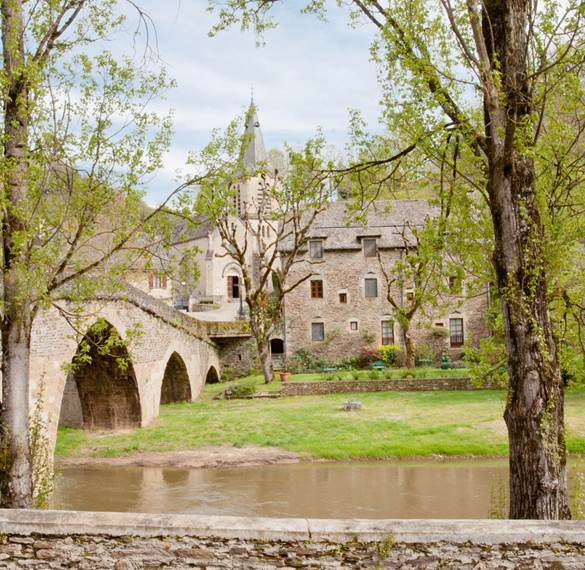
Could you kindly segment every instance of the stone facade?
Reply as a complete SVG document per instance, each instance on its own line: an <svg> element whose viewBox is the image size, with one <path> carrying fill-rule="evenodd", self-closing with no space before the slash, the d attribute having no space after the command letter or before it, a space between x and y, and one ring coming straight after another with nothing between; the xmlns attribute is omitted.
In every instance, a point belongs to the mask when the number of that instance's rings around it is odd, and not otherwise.
<svg viewBox="0 0 585 570"><path fill-rule="evenodd" d="M404 252L404 242L400 233L400 224L422 224L427 215L432 215L432 209L423 201L395 201L391 213L372 214L372 223L365 227L359 224L346 225L343 203L333 203L326 214L318 219L312 230L313 240L322 243L322 258L311 258L309 245L301 262L295 265L287 279L290 284L310 274L312 276L287 295L285 306L286 338L286 351L288 358L299 350L310 351L335 362L358 353L365 348L375 348L382 344L383 326L392 331L392 339L386 343L402 345L402 335L386 296L386 283L382 268L389 272ZM444 295L440 300L438 310L426 307L415 316L411 326L411 333L416 345L428 344L436 361L442 351L449 351L453 360L461 356L462 346L450 347L449 331L451 319L462 319L464 340L474 343L487 334L486 317L488 294L487 289L467 298L463 295ZM404 303L410 291L408 282L401 286L398 278L392 286L392 296ZM364 242L367 238L376 241L376 256L365 256ZM324 340L315 340L315 333L324 332Z"/></svg>

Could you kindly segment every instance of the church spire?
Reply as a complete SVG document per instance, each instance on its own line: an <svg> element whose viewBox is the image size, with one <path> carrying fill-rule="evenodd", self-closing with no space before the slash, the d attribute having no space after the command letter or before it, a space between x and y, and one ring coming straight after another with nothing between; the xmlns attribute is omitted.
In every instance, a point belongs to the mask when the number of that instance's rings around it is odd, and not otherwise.
<svg viewBox="0 0 585 570"><path fill-rule="evenodd" d="M264 144L263 136L261 131L257 113L257 108L254 102L252 93L250 105L246 114L244 138L242 152L242 163L246 171L253 171L257 169L259 165L267 160L267 156Z"/></svg>

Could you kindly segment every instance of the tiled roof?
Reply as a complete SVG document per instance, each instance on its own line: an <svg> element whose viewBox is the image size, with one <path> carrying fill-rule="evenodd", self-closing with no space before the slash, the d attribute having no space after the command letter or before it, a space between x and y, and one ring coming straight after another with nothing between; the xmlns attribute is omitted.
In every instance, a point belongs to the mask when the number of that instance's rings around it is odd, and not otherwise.
<svg viewBox="0 0 585 570"><path fill-rule="evenodd" d="M361 250L361 239L368 236L377 238L377 244L379 248L398 248L403 247L407 244L414 244L414 239L409 227L422 226L426 218L438 215L438 208L423 200L395 200L391 201L378 201L374 202L362 219L346 210L346 202L340 201L331 203L328 208L317 216L310 233L311 237L324 239L324 250ZM283 244L282 250L287 252L287 244Z"/></svg>

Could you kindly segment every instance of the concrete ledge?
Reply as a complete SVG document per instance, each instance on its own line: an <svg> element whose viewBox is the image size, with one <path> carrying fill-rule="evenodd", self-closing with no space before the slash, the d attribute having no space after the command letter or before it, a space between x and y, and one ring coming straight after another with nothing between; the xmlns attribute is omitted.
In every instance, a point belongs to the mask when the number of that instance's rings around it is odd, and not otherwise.
<svg viewBox="0 0 585 570"><path fill-rule="evenodd" d="M171 536L252 540L313 541L349 542L356 540L363 542L385 541L389 536L399 543L429 543L448 542L452 544L481 544L558 543L585 544L585 521L522 521L488 520L399 520L266 518L127 513L18 510L0 510L0 533L7 535L26 535L35 534L49 536L88 535L155 537Z"/></svg>

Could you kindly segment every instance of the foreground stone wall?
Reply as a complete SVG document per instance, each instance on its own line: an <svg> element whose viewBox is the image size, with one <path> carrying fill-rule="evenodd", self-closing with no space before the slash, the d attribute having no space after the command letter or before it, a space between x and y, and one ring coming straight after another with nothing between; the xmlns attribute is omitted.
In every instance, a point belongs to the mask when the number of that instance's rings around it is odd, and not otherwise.
<svg viewBox="0 0 585 570"><path fill-rule="evenodd" d="M120 570L139 568L271 569L276 568L459 568L585 568L585 528L580 521L556 522L534 521L336 520L274 519L172 515L14 511L0 511L0 568L67 568L92 569L113 568Z"/></svg>
<svg viewBox="0 0 585 570"><path fill-rule="evenodd" d="M472 383L470 378L433 378L423 379L405 378L407 379L339 381L334 380L322 382L296 382L282 383L281 395L291 396L332 394L341 393L358 393L392 391L439 391L462 390L473 390L477 389ZM483 386L479 389L496 388L493 386Z"/></svg>

